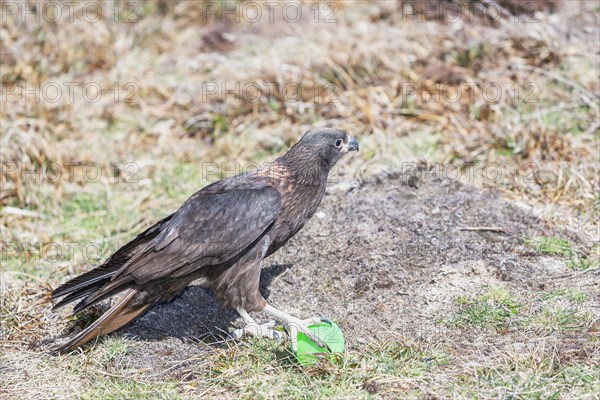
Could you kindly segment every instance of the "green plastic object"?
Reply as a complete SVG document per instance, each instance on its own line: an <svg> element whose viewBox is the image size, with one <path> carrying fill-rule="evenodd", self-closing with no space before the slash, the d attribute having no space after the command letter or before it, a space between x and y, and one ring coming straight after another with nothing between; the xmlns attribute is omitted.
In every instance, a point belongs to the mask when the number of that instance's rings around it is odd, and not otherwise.
<svg viewBox="0 0 600 400"><path fill-rule="evenodd" d="M303 333L299 331L297 338L298 349L297 356L298 362L302 365L307 366L314 365L323 356L328 357L332 360L335 360L333 353L344 353L344 339L343 334L340 328L337 324L333 323L322 322L322 323L312 325L308 327L313 333L331 348L332 354L328 349L319 346Z"/></svg>

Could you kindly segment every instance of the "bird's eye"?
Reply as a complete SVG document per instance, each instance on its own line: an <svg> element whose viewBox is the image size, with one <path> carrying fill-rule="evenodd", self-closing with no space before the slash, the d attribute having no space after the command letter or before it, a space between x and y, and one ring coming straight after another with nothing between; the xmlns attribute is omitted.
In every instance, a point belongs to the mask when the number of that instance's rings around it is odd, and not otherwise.
<svg viewBox="0 0 600 400"><path fill-rule="evenodd" d="M342 139L337 139L335 142L335 146L337 147L341 147L342 143L343 143Z"/></svg>

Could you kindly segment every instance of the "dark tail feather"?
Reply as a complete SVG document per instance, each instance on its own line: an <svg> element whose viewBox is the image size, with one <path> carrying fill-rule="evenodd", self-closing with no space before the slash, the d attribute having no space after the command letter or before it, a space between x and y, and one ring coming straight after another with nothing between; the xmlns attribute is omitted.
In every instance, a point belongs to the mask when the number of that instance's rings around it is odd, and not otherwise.
<svg viewBox="0 0 600 400"><path fill-rule="evenodd" d="M112 277L125 261L127 257L124 261L112 263L107 266L108 262L98 267L71 280L54 290L52 294L52 300L62 296L67 296L55 305L54 304L53 310L66 304L90 294L101 288L105 284L110 281Z"/></svg>
<svg viewBox="0 0 600 400"><path fill-rule="evenodd" d="M52 296L53 301L59 297L67 296L56 304L53 309L57 308L76 300L89 296L105 286L125 263L160 233L164 224L170 220L171 216L168 216L143 232L121 248L104 263L96 268L70 280L53 291ZM84 309L82 302L78 306L80 310Z"/></svg>
<svg viewBox="0 0 600 400"><path fill-rule="evenodd" d="M73 337L66 342L61 344L54 349L61 353L69 352L81 346L95 338L112 332L128 324L147 310L154 302L150 301L141 301L135 296L141 293L131 288L125 293L123 297L119 300L95 322Z"/></svg>
<svg viewBox="0 0 600 400"><path fill-rule="evenodd" d="M89 289L90 295L86 297L73 308L73 314L81 312L95 304L127 289L131 287L133 283L127 276L123 281L123 279L108 283L108 284L100 288ZM83 297L83 292L79 297Z"/></svg>
<svg viewBox="0 0 600 400"><path fill-rule="evenodd" d="M73 293L70 294L53 306L52 310L54 310L62 306L79 299L86 297L91 294L98 290L99 289L95 287L92 287Z"/></svg>

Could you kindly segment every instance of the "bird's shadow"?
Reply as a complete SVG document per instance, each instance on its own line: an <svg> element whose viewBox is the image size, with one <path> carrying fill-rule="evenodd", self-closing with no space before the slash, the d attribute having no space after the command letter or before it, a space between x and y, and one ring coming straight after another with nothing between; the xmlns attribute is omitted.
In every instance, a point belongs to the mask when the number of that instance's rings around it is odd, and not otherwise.
<svg viewBox="0 0 600 400"><path fill-rule="evenodd" d="M128 327L121 330L122 334L145 340L154 341L172 337L187 341L200 341L217 342L226 337L232 324L238 317L237 312L219 304L210 289L198 284L191 284L183 292L172 301L160 304L150 309L145 315ZM269 287L274 279L290 268L293 264L276 264L263 268L261 273L260 292L267 300L270 293Z"/></svg>

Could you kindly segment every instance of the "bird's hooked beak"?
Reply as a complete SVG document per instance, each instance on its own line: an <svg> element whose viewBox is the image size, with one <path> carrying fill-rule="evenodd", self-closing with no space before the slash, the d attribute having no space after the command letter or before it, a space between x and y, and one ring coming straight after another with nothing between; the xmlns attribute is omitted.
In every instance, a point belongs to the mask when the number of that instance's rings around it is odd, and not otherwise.
<svg viewBox="0 0 600 400"><path fill-rule="evenodd" d="M345 153L351 151L358 151L359 149L359 145L357 141L352 137L349 137L348 143L344 144L342 148L342 152Z"/></svg>

